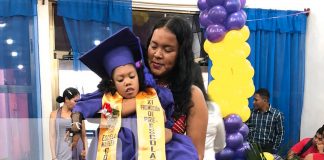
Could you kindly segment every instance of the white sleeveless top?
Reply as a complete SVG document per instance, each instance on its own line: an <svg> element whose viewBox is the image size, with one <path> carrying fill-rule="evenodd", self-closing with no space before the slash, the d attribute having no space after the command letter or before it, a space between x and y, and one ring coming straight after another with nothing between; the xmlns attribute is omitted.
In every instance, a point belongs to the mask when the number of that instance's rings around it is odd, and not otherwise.
<svg viewBox="0 0 324 160"><path fill-rule="evenodd" d="M215 153L216 153L222 150L226 145L225 136L226 138L226 133L225 131L223 119L219 108L217 104L211 101L207 101L208 111L208 123L206 136L205 149L204 160L215 160Z"/></svg>

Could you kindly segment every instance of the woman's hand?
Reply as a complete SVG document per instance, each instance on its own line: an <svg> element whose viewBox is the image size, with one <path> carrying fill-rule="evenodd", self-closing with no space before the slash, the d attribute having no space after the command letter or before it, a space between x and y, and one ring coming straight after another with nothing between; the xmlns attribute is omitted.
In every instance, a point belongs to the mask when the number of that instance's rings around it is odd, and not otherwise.
<svg viewBox="0 0 324 160"><path fill-rule="evenodd" d="M84 159L86 159L86 150L82 150L81 154L81 158Z"/></svg>

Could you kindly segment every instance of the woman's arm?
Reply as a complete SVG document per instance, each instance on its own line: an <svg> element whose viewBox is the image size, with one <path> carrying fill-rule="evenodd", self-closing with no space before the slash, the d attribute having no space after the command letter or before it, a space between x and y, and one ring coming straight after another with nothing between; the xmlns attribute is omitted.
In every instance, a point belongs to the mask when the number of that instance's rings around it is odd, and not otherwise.
<svg viewBox="0 0 324 160"><path fill-rule="evenodd" d="M55 120L56 122L56 117L57 111L52 111L50 115L49 124L49 130L50 146L52 158L52 160L55 160L56 158L56 125L54 124L56 124Z"/></svg>
<svg viewBox="0 0 324 160"><path fill-rule="evenodd" d="M83 119L82 124L82 130L81 137L83 144L83 149L81 155L83 159L85 159L87 154L88 148L87 138L86 133L85 125L85 121Z"/></svg>
<svg viewBox="0 0 324 160"><path fill-rule="evenodd" d="M206 134L208 119L208 112L207 105L202 92L198 87L193 85L192 90L192 98L193 106L190 110L188 115L186 129L186 133L192 140L197 150L199 157L200 160L202 160L204 156L205 144Z"/></svg>

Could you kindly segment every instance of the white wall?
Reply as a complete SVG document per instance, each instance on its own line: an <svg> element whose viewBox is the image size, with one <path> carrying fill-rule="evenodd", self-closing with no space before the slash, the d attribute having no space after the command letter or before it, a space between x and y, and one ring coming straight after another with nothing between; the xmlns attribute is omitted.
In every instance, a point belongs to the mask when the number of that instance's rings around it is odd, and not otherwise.
<svg viewBox="0 0 324 160"><path fill-rule="evenodd" d="M49 27L49 11L47 3L46 5L38 5L38 33L39 39L38 38L39 45L39 49L40 69L41 97L42 112L43 142L43 151L44 159L51 159L51 156L49 146L49 117L50 113L52 110L52 99L51 78L52 72L51 59L53 56L49 54L50 52L50 46L49 48L50 41L49 34L50 36ZM41 4L41 2L38 3Z"/></svg>

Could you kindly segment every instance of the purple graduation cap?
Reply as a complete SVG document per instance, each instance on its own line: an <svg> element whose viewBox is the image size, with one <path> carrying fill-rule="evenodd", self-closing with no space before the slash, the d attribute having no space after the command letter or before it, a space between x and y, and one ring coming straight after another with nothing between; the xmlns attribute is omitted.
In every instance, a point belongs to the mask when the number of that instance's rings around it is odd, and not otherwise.
<svg viewBox="0 0 324 160"><path fill-rule="evenodd" d="M112 72L116 67L128 64L135 64L135 62L140 61L142 58L141 46L140 46L138 38L127 28L125 28L106 39L101 43L94 48L89 51L79 58L86 66L94 72L100 77L103 78L108 76L111 77Z"/></svg>
<svg viewBox="0 0 324 160"><path fill-rule="evenodd" d="M121 66L128 64L132 64L139 63L144 66L145 81L146 85L150 86L155 87L155 82L152 75L149 72L145 65L141 62L143 58L143 55L139 39L134 34L129 28L123 28L118 32L106 39L101 43L89 51L79 58L80 61L84 63L87 67L97 74L99 77L103 78L107 77L111 77L112 72L116 67Z"/></svg>

